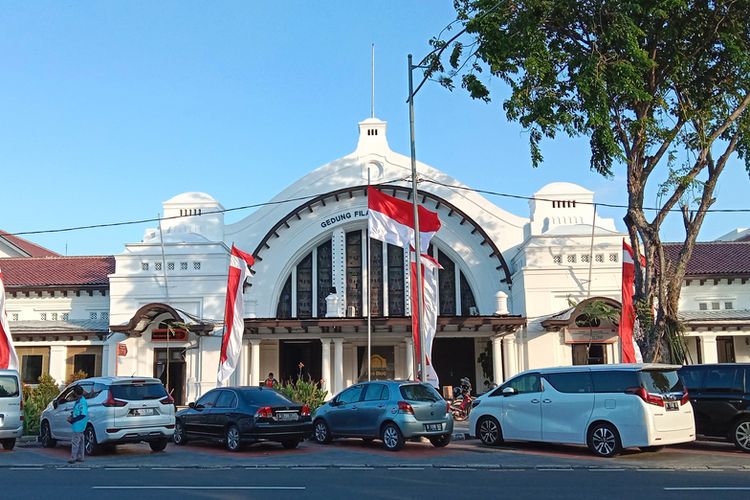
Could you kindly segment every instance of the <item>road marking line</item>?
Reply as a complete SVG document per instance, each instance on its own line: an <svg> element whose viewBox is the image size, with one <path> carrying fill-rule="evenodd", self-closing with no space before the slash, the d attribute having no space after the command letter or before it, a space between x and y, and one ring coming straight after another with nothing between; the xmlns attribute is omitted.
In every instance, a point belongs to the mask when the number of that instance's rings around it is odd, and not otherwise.
<svg viewBox="0 0 750 500"><path fill-rule="evenodd" d="M134 470L138 470L138 468L136 467L105 467L105 470L110 471L121 471Z"/></svg>
<svg viewBox="0 0 750 500"><path fill-rule="evenodd" d="M623 468L590 468L589 471L600 472L608 472L615 471L619 472L621 471L625 471L625 469Z"/></svg>
<svg viewBox="0 0 750 500"><path fill-rule="evenodd" d="M667 491L750 491L750 487L665 487L664 490Z"/></svg>
<svg viewBox="0 0 750 500"><path fill-rule="evenodd" d="M91 468L89 467L85 467L67 466L69 467L63 466L60 466L56 467L56 470L91 470Z"/></svg>
<svg viewBox="0 0 750 500"><path fill-rule="evenodd" d="M404 470L408 471L413 470L424 470L424 468L422 467L388 467L388 470ZM466 469L462 469L460 470L464 470Z"/></svg>
<svg viewBox="0 0 750 500"><path fill-rule="evenodd" d="M172 470L180 471L185 470L184 468L180 467L152 467L151 470L158 471L174 471Z"/></svg>
<svg viewBox="0 0 750 500"><path fill-rule="evenodd" d="M185 485L163 486L129 485L122 485L120 486L92 486L91 489L108 490L195 490L306 490L306 486L189 486Z"/></svg>
<svg viewBox="0 0 750 500"><path fill-rule="evenodd" d="M340 467L339 470L372 470L375 468L371 467Z"/></svg>
<svg viewBox="0 0 750 500"><path fill-rule="evenodd" d="M326 470L326 468L325 467L305 466L292 466L291 469L296 470Z"/></svg>
<svg viewBox="0 0 750 500"><path fill-rule="evenodd" d="M43 467L10 467L9 471L10 470L43 470Z"/></svg>

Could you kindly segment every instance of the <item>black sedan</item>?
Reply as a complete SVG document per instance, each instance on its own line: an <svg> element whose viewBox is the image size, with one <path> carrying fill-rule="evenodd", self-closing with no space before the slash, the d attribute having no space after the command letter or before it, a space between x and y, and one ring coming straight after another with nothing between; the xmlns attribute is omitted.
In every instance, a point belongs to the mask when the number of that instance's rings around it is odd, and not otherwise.
<svg viewBox="0 0 750 500"><path fill-rule="evenodd" d="M294 402L275 390L262 387L228 387L211 390L186 408L176 413L174 441L178 445L185 445L189 439L204 439L222 442L229 451L238 451L242 445L265 441L279 442L287 449L296 448L300 441L311 435L312 431L311 412L309 407Z"/></svg>

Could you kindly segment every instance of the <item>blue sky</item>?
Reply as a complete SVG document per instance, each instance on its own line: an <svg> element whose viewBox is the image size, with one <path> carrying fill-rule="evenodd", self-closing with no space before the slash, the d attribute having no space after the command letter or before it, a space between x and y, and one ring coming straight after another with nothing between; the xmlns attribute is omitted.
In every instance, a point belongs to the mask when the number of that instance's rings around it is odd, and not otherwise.
<svg viewBox="0 0 750 500"><path fill-rule="evenodd" d="M429 52L428 40L454 18L451 0L329 1L320 2L180 1L77 2L67 1L4 1L0 10L0 113L0 173L2 208L0 228L13 233L157 217L162 202L183 191L207 191L227 208L264 202L309 171L353 151L357 140L357 122L370 116L371 43L376 45L375 116L387 121L390 148L408 155L407 53L419 59ZM416 97L416 146L418 158L473 187L528 196L550 181L572 181L596 192L596 202L626 204L626 189L621 166L612 180L589 171L586 140L561 138L544 143L545 165L531 169L526 132L518 125L506 121L501 106L504 84L490 80L495 99L489 104L474 102L461 89L451 92L429 82ZM140 241L147 224L24 237L63 254L84 255L121 253L125 243ZM740 160L733 160L717 190L717 208L746 208L750 185ZM714 239L735 227L748 227L747 214L708 216L700 239ZM494 203L521 216L529 215L526 202L490 197ZM683 236L676 216L664 230L664 239L675 240ZM602 209L602 215L615 218L621 230L624 210ZM231 223L250 213L242 212L226 216Z"/></svg>

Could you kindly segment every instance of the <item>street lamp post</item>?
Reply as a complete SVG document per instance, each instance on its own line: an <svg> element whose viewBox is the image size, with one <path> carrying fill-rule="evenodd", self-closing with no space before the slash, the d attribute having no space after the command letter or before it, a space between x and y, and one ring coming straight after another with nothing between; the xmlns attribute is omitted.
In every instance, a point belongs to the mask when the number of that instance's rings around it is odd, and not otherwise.
<svg viewBox="0 0 750 500"><path fill-rule="evenodd" d="M422 322L423 316L423 298L421 260L420 229L418 211L419 204L418 202L416 157L415 146L414 119L414 105L413 101L414 95L412 73L414 69L426 67L421 65L414 65L412 61L412 54L408 54L408 74L409 96L408 100L410 129L412 192L414 216L414 246L416 254L416 259L417 316L419 359L414 355L415 363L418 363L418 368L415 372L415 377L419 376L420 380L424 381L427 375L426 362L426 355L424 343L424 330ZM417 342L414 342L415 350L417 349Z"/></svg>

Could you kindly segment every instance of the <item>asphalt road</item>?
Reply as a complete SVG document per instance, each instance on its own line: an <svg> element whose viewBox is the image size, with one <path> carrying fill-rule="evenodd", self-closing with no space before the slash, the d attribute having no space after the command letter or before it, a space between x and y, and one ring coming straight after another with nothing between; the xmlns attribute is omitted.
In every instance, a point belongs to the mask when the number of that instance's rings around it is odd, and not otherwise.
<svg viewBox="0 0 750 500"><path fill-rule="evenodd" d="M398 466L374 468L352 467L346 468L321 468L289 469L283 468L171 469L167 470L107 468L47 468L31 469L9 468L0 470L3 499L73 498L78 499L97 498L139 500L158 498L217 499L242 498L266 500L312 498L359 500L416 498L423 499L485 499L492 498L577 500L582 499L677 499L681 500L719 498L723 500L746 499L750 496L750 474L746 471L722 472L576 470L528 470L467 468L463 470Z"/></svg>

